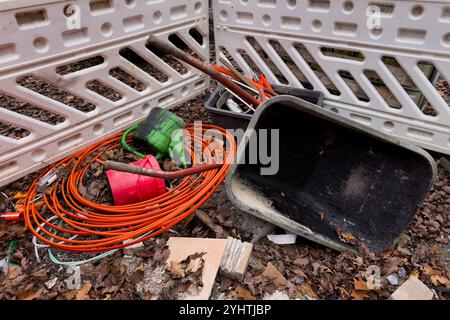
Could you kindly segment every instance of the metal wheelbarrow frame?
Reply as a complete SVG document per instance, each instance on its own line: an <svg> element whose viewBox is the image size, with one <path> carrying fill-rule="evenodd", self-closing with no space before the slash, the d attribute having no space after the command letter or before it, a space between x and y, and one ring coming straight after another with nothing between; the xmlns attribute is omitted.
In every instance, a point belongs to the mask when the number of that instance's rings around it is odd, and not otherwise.
<svg viewBox="0 0 450 320"><path fill-rule="evenodd" d="M259 107L253 117L238 149L236 162L231 168L226 181L226 189L229 198L238 208L289 231L331 248L356 252L361 244L365 244L370 251L379 252L391 247L411 221L435 180L437 171L435 161L425 150L300 99L290 96L277 96L267 101ZM280 129L280 170L275 176L262 176L258 174L263 164L240 164L248 152L249 140L253 134L252 129Z"/></svg>

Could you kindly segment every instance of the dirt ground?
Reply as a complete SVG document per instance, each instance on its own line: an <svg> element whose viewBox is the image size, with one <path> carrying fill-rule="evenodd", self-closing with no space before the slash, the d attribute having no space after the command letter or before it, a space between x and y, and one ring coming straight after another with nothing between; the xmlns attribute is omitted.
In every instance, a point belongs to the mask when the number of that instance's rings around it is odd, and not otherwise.
<svg viewBox="0 0 450 320"><path fill-rule="evenodd" d="M385 299L411 275L419 277L435 294L435 299L449 299L450 256L449 251L450 174L439 165L439 177L408 229L404 232L395 248L376 256L369 253L358 256L348 253L335 251L298 237L296 245L276 245L264 237L258 240L263 231L271 229L270 225L238 210L229 201L222 186L201 208L216 223L221 226L223 232L215 233L196 218L190 219L163 235L145 242L143 247L120 250L114 254L94 262L80 266L81 285L77 287L72 285L74 269L52 263L45 249L38 250L42 261L38 263L30 234L22 223L0 223L0 259L7 256L11 243L17 243L10 259L18 264L10 267L8 274L0 273L0 299L176 299L181 297L186 286L170 280L170 271L164 266L167 255L166 240L171 236L180 236L214 238L223 238L229 235L248 241L256 240L250 265L243 281L235 281L219 275L216 279L211 299L266 299L278 297L293 299ZM204 97L200 97L174 109L176 113L188 121L198 120L209 121L208 116L203 107ZM101 175L88 181L101 192L96 192L95 201L106 203L111 201L105 177ZM9 195L26 190L34 176L29 176L6 187L1 190ZM369 270L374 266L380 270L380 288L371 290L365 285ZM78 254L54 251L55 256L64 261L74 261L93 257L89 254ZM269 264L275 265L280 282L267 276L266 269ZM0 201L0 212L7 205ZM198 275L189 280L193 283L198 280ZM283 231L274 229L275 234Z"/></svg>

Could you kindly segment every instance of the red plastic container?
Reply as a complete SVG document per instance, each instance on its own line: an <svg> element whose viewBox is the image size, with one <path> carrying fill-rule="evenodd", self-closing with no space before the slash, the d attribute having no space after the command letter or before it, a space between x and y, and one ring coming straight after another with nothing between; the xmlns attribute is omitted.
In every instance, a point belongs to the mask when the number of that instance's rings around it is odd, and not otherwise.
<svg viewBox="0 0 450 320"><path fill-rule="evenodd" d="M164 180L162 179L127 173L112 170L108 170L106 173L112 193L115 205L124 205L136 203L152 199L166 193L166 186ZM143 159L130 164L137 166L156 170L160 170L159 164L156 158L150 155Z"/></svg>

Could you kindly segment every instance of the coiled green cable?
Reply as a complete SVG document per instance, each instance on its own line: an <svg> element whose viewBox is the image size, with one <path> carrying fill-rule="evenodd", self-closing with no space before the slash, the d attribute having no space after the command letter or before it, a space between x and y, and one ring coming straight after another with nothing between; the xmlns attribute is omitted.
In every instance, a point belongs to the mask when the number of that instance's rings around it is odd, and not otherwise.
<svg viewBox="0 0 450 320"><path fill-rule="evenodd" d="M127 141L126 141L128 136L133 132L137 130L139 126L139 124L136 124L125 131L122 137L121 144L124 149L142 159L146 157L147 156L137 151L128 145Z"/></svg>
<svg viewBox="0 0 450 320"><path fill-rule="evenodd" d="M121 140L121 144L124 149L142 159L146 157L146 155L137 151L130 146L128 145L127 140L126 142L128 136L133 132L137 130L139 126L139 124L135 124L135 125L126 130L123 135ZM158 160L161 160L164 156L164 154L160 154L162 153L158 154L154 157Z"/></svg>

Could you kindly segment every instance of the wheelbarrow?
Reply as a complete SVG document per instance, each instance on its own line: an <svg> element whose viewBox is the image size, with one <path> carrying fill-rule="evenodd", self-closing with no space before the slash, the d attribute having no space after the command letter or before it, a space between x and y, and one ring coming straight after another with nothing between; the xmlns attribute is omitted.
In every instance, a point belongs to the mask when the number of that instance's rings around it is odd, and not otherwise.
<svg viewBox="0 0 450 320"><path fill-rule="evenodd" d="M277 96L267 101L256 110L238 150L237 160L230 170L226 183L227 194L232 202L242 210L296 234L335 249L357 252L364 248L377 253L393 246L412 219L431 187L436 175L436 165L432 157L424 150L415 146L305 101L291 96ZM253 137L261 137L260 129L279 129L279 137L279 147L278 158L279 164L277 172L271 175L261 174L267 163L260 161L246 163Z"/></svg>

